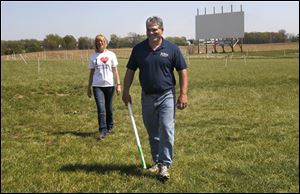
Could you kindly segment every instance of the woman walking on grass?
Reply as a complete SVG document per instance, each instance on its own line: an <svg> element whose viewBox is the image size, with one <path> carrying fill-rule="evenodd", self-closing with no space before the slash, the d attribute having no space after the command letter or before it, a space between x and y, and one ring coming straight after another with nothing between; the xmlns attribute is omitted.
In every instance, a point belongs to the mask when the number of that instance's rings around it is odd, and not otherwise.
<svg viewBox="0 0 300 194"><path fill-rule="evenodd" d="M99 129L99 135L96 136L97 140L103 140L107 134L112 133L113 127L114 125L112 108L114 91L116 89L118 96L121 92L121 86L120 82L119 75L117 68L118 63L116 55L111 51L107 50L107 40L104 36L100 34L95 37L95 53L91 55L89 62L90 76L89 74L88 88L87 93L88 97L92 97L92 89L95 100L97 108L98 119ZM114 86L116 81L116 87Z"/></svg>

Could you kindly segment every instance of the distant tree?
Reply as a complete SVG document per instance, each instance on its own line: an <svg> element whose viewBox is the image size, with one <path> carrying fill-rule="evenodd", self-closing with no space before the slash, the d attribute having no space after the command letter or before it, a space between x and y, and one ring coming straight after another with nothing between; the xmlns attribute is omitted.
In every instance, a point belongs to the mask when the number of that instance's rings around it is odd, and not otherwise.
<svg viewBox="0 0 300 194"><path fill-rule="evenodd" d="M287 39L286 30L282 29L278 31L279 42L286 42Z"/></svg>
<svg viewBox="0 0 300 194"><path fill-rule="evenodd" d="M119 40L119 44L121 48L128 48L132 47L132 38L127 36L127 37L120 38Z"/></svg>
<svg viewBox="0 0 300 194"><path fill-rule="evenodd" d="M120 41L119 43L120 38L116 35L115 34L111 34L110 36L110 40L108 46L110 48L119 48L120 46Z"/></svg>
<svg viewBox="0 0 300 194"><path fill-rule="evenodd" d="M65 49L69 50L76 49L77 47L77 40L73 37L75 36L69 35L67 35L64 37L63 38L65 45Z"/></svg>
<svg viewBox="0 0 300 194"><path fill-rule="evenodd" d="M289 42L295 42L299 41L299 34L295 35L292 33L287 33L286 35L288 43Z"/></svg>
<svg viewBox="0 0 300 194"><path fill-rule="evenodd" d="M128 36L122 38L112 33L110 37L109 48L120 48L127 47L131 48L133 47L144 40L148 38L147 37L146 35L140 35L133 32L128 33ZM188 44L187 41L188 40L184 37L166 37L166 39L170 41L179 46L184 46Z"/></svg>
<svg viewBox="0 0 300 194"><path fill-rule="evenodd" d="M90 49L94 48L94 39L93 39L86 37L80 37L78 40L78 49Z"/></svg>
<svg viewBox="0 0 300 194"><path fill-rule="evenodd" d="M292 42L299 42L299 34L298 34L292 38Z"/></svg>
<svg viewBox="0 0 300 194"><path fill-rule="evenodd" d="M45 49L50 50L54 50L63 49L65 46L64 40L59 35L55 34L51 34L47 35L43 42L43 45Z"/></svg>
<svg viewBox="0 0 300 194"><path fill-rule="evenodd" d="M27 38L24 42L24 48L26 53L33 52L42 51L42 48L43 42L35 39L31 39L27 40Z"/></svg>
<svg viewBox="0 0 300 194"><path fill-rule="evenodd" d="M187 45L187 41L186 37L171 37L169 36L165 38L167 39L167 40L179 46L185 46Z"/></svg>
<svg viewBox="0 0 300 194"><path fill-rule="evenodd" d="M132 32L130 32L129 34L128 32L128 37L126 42L128 42L128 46L131 47L133 47L147 38L147 36L145 35L140 35L136 33Z"/></svg>
<svg viewBox="0 0 300 194"><path fill-rule="evenodd" d="M288 35L287 35L285 30L280 30L277 32L251 32L247 33L247 31L244 35L244 43L247 44L253 44L270 43L275 43L286 42L288 39Z"/></svg>
<svg viewBox="0 0 300 194"><path fill-rule="evenodd" d="M41 45L42 45L42 41L40 41L33 39L23 39L25 40L7 41L1 41L1 55L6 54L4 55L10 54L24 53L41 51L42 50Z"/></svg>
<svg viewBox="0 0 300 194"><path fill-rule="evenodd" d="M1 41L1 55L9 55L13 54L22 53L24 50L20 41Z"/></svg>
<svg viewBox="0 0 300 194"><path fill-rule="evenodd" d="M112 34L110 36L110 40L108 46L110 48L122 48L127 47L131 48L133 47L140 42L146 39L147 38L146 35L140 35L133 32L131 32L127 34L129 35L127 36L122 38L117 36L118 35Z"/></svg>

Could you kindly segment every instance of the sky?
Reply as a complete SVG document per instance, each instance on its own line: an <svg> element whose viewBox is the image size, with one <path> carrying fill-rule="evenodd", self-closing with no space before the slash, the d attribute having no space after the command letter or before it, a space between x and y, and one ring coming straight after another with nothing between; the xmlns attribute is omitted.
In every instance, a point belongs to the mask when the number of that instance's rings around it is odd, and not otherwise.
<svg viewBox="0 0 300 194"><path fill-rule="evenodd" d="M299 34L299 1L202 1L77 1L73 2L55 1L1 1L1 40L11 40L32 39L43 40L49 34L56 34L62 37L68 35L72 35L77 39L80 37L88 37L93 38L98 34L104 34L109 40L112 33L120 37L125 37L132 32L143 35L146 33L145 28L145 22L148 17L153 16L158 16L163 19L164 27L164 36L183 36L189 39L195 39L195 17L199 8L199 15L203 15L206 7L206 14L213 14L213 7L215 7L215 13L221 13L221 8L223 5L223 12L231 12L231 4L234 12L241 11L241 6L244 13L244 24L245 32L277 32L283 28L287 33L296 35Z"/></svg>

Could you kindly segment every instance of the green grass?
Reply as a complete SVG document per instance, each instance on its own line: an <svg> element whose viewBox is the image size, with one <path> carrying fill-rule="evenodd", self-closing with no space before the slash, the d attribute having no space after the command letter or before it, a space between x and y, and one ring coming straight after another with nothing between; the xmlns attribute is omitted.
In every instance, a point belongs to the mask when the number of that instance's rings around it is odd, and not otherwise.
<svg viewBox="0 0 300 194"><path fill-rule="evenodd" d="M1 61L1 192L158 192L299 192L299 56L295 58L258 59L228 59L227 64L224 59L190 59L189 72L189 105L187 109L176 112L176 126L174 152L174 162L170 170L171 178L167 183L160 183L154 175L142 170L127 109L121 101L121 96L115 96L114 103L115 133L108 137L102 142L97 142L94 137L97 131L96 107L93 99L86 96L88 73L87 65L83 65L81 61L67 61L61 60L41 61L39 75L37 69L37 61L28 61L28 65L20 61ZM142 122L140 100L140 86L136 75L131 91L133 102L133 110L147 166L151 164L150 150L145 129ZM119 71L123 80L125 71L126 59L120 59Z"/></svg>

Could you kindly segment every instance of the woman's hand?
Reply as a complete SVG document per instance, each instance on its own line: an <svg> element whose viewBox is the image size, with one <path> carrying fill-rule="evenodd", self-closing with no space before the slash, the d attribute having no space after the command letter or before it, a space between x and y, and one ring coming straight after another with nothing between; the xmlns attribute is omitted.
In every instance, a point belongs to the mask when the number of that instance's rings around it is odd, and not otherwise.
<svg viewBox="0 0 300 194"><path fill-rule="evenodd" d="M118 96L120 94L122 89L121 90L121 86L122 85L118 84L117 83L116 90Z"/></svg>

